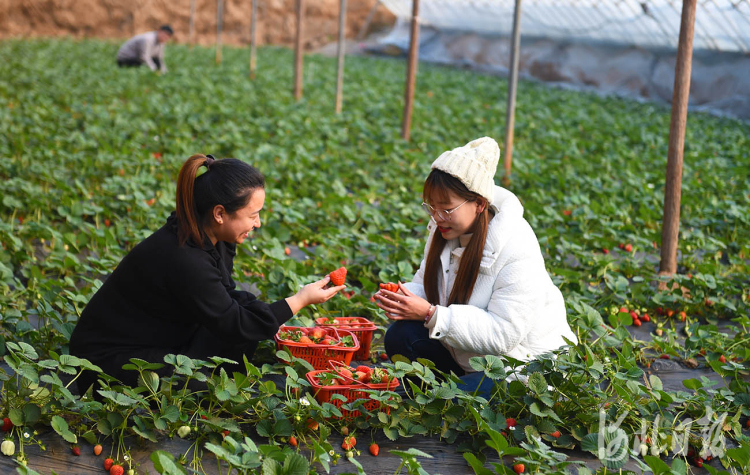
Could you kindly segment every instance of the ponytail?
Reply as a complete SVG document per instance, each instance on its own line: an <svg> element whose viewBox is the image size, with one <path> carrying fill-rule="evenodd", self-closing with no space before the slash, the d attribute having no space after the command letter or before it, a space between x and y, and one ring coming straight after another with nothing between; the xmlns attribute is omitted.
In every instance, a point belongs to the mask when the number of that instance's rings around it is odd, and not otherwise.
<svg viewBox="0 0 750 475"><path fill-rule="evenodd" d="M464 199L473 202L484 200L485 204L483 211L477 216L472 232L472 236L461 257L459 268L448 301L448 305L457 304L467 304L472 294L479 272L490 221L489 206L485 199L476 193L472 192L458 179L438 169L433 169L425 182L422 196L427 203L432 196L447 198L449 191ZM427 299L431 304L439 305L438 277L440 273L440 257L447 241L438 232L434 232L425 261L424 286Z"/></svg>
<svg viewBox="0 0 750 475"><path fill-rule="evenodd" d="M214 207L221 204L230 215L247 205L254 191L265 187L265 179L259 170L239 160L231 158L216 160L210 155L196 154L187 159L181 168L177 179L176 212L179 245L182 246L189 240L202 247L205 234L203 230ZM208 171L197 177L200 166L206 166Z"/></svg>

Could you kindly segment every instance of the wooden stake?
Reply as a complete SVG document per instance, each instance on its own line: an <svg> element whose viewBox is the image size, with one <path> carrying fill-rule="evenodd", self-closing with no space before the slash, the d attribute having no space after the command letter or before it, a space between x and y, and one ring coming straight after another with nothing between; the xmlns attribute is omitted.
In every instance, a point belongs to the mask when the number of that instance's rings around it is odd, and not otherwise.
<svg viewBox="0 0 750 475"><path fill-rule="evenodd" d="M335 108L335 113L340 113L342 109L342 101L343 79L344 68L345 48L346 5L348 0L340 0L339 30L338 47L337 78Z"/></svg>
<svg viewBox="0 0 750 475"><path fill-rule="evenodd" d="M216 64L220 64L222 61L221 37L223 18L223 0L217 0L217 21L216 44Z"/></svg>
<svg viewBox="0 0 750 475"><path fill-rule="evenodd" d="M189 27L189 45L192 47L194 44L194 35L195 31L194 25L194 21L196 5L196 0L191 0L190 4Z"/></svg>
<svg viewBox="0 0 750 475"><path fill-rule="evenodd" d="M676 62L668 150L668 156L664 204L660 273L670 275L676 273L677 261L677 251L679 236L681 189L684 144L691 75L693 44L696 9L696 0L684 0L682 10L679 41Z"/></svg>
<svg viewBox="0 0 750 475"><path fill-rule="evenodd" d="M251 38L250 45L250 62L249 66L250 72L250 78L251 80L255 79L256 63L256 52L257 48L256 31L257 7L257 0L252 0L251 9L251 23L250 34Z"/></svg>
<svg viewBox="0 0 750 475"><path fill-rule="evenodd" d="M304 0L296 0L296 13L297 17L295 49L294 91L294 96L296 100L300 100L302 98L303 88L303 56L302 52L303 44L303 24Z"/></svg>
<svg viewBox="0 0 750 475"><path fill-rule="evenodd" d="M503 183L507 188L510 184L514 134L515 111L520 50L520 26L521 0L516 0L515 4L513 24L512 43L510 61L510 70L508 92L506 116L505 143L503 160L505 175L504 173Z"/></svg>
<svg viewBox="0 0 750 475"><path fill-rule="evenodd" d="M419 0L412 0L412 15L409 51L407 69L407 77L405 91L405 98L404 113L402 127L402 137L409 142L412 117L412 111L418 61L419 35Z"/></svg>

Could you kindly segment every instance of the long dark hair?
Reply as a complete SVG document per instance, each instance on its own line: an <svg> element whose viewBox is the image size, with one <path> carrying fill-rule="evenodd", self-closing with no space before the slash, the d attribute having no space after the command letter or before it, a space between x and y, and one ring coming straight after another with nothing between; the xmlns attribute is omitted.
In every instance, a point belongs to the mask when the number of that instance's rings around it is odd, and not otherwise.
<svg viewBox="0 0 750 475"><path fill-rule="evenodd" d="M472 230L473 234L461 257L458 271L447 304L467 304L472 294L478 276L490 220L489 207L484 197L471 191L458 179L449 174L437 169L433 169L426 179L423 190L423 198L426 203L434 196L440 199L448 199L448 193L452 192L461 198L471 202L484 201L485 205L483 211L479 213ZM437 230L433 235L426 261L424 279L424 286L428 302L434 304L439 304L438 276L440 267L440 256L447 242Z"/></svg>
<svg viewBox="0 0 750 475"><path fill-rule="evenodd" d="M176 214L178 222L178 236L180 247L189 239L202 247L204 233L203 229L213 208L221 204L229 215L246 206L255 190L265 188L265 179L258 169L237 159L231 158L215 160L210 156L196 154L187 159L181 168L177 182L176 205ZM207 166L207 171L200 176L196 176L201 166Z"/></svg>

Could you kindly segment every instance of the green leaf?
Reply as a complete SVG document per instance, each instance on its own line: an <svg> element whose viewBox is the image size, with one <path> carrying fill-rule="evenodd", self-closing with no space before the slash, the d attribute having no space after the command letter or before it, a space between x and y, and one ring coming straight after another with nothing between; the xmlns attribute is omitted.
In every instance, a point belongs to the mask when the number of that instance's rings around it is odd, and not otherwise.
<svg viewBox="0 0 750 475"><path fill-rule="evenodd" d="M307 475L309 470L309 463L306 458L296 453L290 453L286 458L283 465L285 475Z"/></svg>
<svg viewBox="0 0 750 475"><path fill-rule="evenodd" d="M671 470L669 466L663 461L659 458L651 455L644 456L644 460L651 469L654 475L670 474Z"/></svg>
<svg viewBox="0 0 750 475"><path fill-rule="evenodd" d="M32 403L27 403L29 404L24 405L23 409L24 417L25 424L32 425L38 421L41 415L41 409L36 405Z"/></svg>
<svg viewBox="0 0 750 475"><path fill-rule="evenodd" d="M528 386L534 393L538 394L542 394L548 392L548 385L543 375L539 372L533 372L529 378L528 382Z"/></svg>
<svg viewBox="0 0 750 475"><path fill-rule="evenodd" d="M467 461L474 471L475 475L493 475L493 472L483 466L483 465L473 454L469 453L464 453L463 456Z"/></svg>
<svg viewBox="0 0 750 475"><path fill-rule="evenodd" d="M173 454L161 450L156 450L150 455L150 459L154 465L154 469L159 473L163 475L187 475L187 473L181 465L175 463Z"/></svg>

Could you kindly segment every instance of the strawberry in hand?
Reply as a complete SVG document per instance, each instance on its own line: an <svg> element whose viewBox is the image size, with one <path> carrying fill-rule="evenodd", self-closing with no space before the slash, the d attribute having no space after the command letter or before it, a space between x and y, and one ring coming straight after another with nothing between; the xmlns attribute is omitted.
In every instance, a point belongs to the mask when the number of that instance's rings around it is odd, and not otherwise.
<svg viewBox="0 0 750 475"><path fill-rule="evenodd" d="M347 270L345 267L341 267L331 272L329 275L331 281L335 286L339 286L344 285L347 272Z"/></svg>

